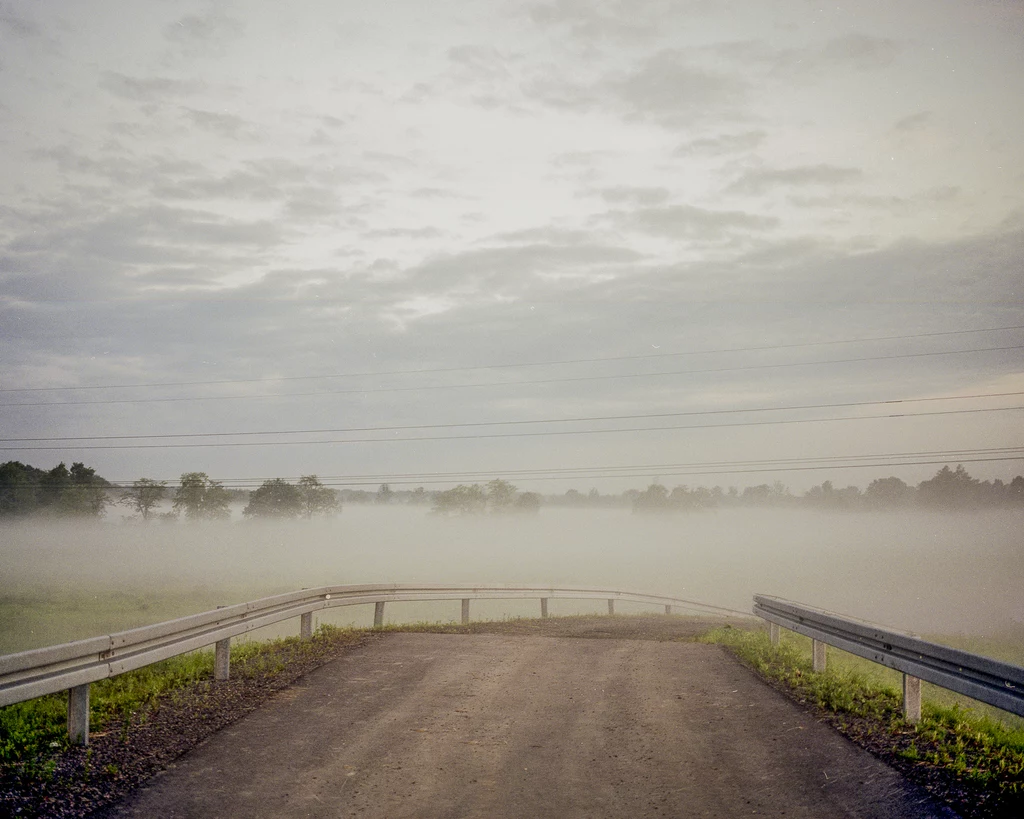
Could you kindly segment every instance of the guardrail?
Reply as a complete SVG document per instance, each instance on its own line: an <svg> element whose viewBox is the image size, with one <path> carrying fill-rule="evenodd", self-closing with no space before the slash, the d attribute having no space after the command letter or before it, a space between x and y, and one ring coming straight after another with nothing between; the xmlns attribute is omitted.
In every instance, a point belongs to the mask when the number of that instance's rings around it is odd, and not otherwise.
<svg viewBox="0 0 1024 819"><path fill-rule="evenodd" d="M382 626L385 602L402 601L462 600L461 622L468 623L471 599L541 599L541 617L548 617L548 599L606 599L610 616L617 600L665 606L666 614L676 608L749 617L748 613L677 598L620 590L588 587L454 586L388 584L372 585L327 586L278 595L118 633L0 657L0 707L68 689L68 730L73 743L87 745L89 733L89 684L203 647L215 645L215 680L229 679L231 638L296 616L300 618L300 637L311 638L313 613L326 608L375 603L374 626Z"/></svg>
<svg viewBox="0 0 1024 819"><path fill-rule="evenodd" d="M825 671L825 643L861 657L903 672L903 715L910 722L919 722L921 714L921 679L1024 717L1024 668L926 641L912 635L771 596L754 595L753 613L768 621L772 644L778 644L780 626L811 638L814 671Z"/></svg>

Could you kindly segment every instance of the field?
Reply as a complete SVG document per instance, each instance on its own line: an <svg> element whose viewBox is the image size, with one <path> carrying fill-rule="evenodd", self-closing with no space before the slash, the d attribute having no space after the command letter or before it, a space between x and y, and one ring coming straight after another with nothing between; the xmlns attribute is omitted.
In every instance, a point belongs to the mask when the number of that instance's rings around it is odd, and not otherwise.
<svg viewBox="0 0 1024 819"><path fill-rule="evenodd" d="M420 507L349 506L335 519L261 524L239 521L214 524L101 522L92 525L20 524L0 528L0 652L6 653L138 626L274 593L325 584L393 582L597 584L662 593L747 611L754 593L772 594L958 644L1015 662L1024 662L1024 543L1024 513L1001 511L960 515L913 513L835 515L784 509L731 509L683 515L639 516L624 510L543 509L536 517L441 518ZM458 603L388 604L388 621L447 621L458 617ZM535 601L474 602L473 617L490 619L538 613ZM326 612L323 623L363 626L372 624L372 606ZM603 602L551 601L551 614L601 612ZM297 626L283 623L277 634L295 633ZM623 613L645 609L623 605Z"/></svg>

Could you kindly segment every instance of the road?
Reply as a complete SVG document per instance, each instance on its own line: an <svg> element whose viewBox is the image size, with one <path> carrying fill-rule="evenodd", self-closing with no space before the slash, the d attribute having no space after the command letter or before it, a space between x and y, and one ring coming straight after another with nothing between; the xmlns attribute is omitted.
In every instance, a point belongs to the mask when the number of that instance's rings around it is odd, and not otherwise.
<svg viewBox="0 0 1024 819"><path fill-rule="evenodd" d="M718 646L693 643L483 635L394 634L350 652L307 676L265 707L214 736L105 815L116 817L532 817L894 817L950 816L897 774L762 683Z"/></svg>

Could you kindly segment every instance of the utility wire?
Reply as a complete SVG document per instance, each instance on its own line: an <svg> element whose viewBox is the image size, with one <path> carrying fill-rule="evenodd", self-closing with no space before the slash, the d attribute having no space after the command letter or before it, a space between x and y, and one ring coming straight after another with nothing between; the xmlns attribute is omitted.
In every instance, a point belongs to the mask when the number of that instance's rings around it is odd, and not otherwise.
<svg viewBox="0 0 1024 819"><path fill-rule="evenodd" d="M139 399L114 399L75 401L2 403L0 407L22 407L158 403L218 400L252 400L256 398L282 398L354 394L358 395L492 387L517 387L534 385L649 378L668 376L718 373L825 365L944 356L1024 349L1024 344L952 351L940 351L873 356L803 362L791 362L643 373L585 376L572 376L545 379L433 385L409 387L377 387L305 393L280 393L228 396L197 396ZM244 383L240 382L203 382L208 383Z"/></svg>
<svg viewBox="0 0 1024 819"><path fill-rule="evenodd" d="M0 451L49 451L63 449L82 450L208 448L288 446L308 445L377 443L381 442L398 443L441 440L470 440L604 434L635 432L748 427L826 422L853 421L894 418L913 418L1024 410L1024 406L936 411L904 414L899 413L838 418L819 418L742 422L719 424L680 425L599 429L476 434L459 436L446 435L438 436L395 437L301 441L258 441L164 444L116 444L61 446L0 446Z"/></svg>
<svg viewBox="0 0 1024 819"><path fill-rule="evenodd" d="M0 393L19 392L40 392L70 390L88 390L218 385L380 376L441 373L563 365L667 358L699 355L765 351L875 342L985 333L1024 329L1024 325L999 327L871 337L800 343L647 354L626 356L587 358L494 364L473 366L327 374L245 379L225 379L201 381L163 382L85 386L21 388L0 388Z"/></svg>
<svg viewBox="0 0 1024 819"><path fill-rule="evenodd" d="M446 483L458 480L500 477L518 480L600 477L607 478L652 475L681 474L679 470L723 468L741 473L746 470L779 471L790 468L843 468L894 467L906 465L955 462L968 463L995 460L1016 460L1024 458L1024 446L955 450L937 450L816 457L615 465L518 469L482 469L469 471L386 473L365 473L317 477L325 485L339 485L381 483ZM218 479L218 483L228 486L243 485L258 485L271 478L261 477L234 477ZM131 484L131 479L110 481L116 484ZM159 479L166 483L175 483L177 478ZM298 476L282 478L287 481L298 481ZM903 463L907 458L918 459Z"/></svg>
<svg viewBox="0 0 1024 819"><path fill-rule="evenodd" d="M776 407L760 407L655 413L498 421L340 428L317 428L309 429L130 435L81 435L77 436L0 438L0 443L60 441L107 440L139 440L284 435L333 434L411 430L469 428L500 426L610 421L702 416L825 409L833 409L941 401L973 400L983 398L1024 396L1024 391L893 399L870 401L796 405Z"/></svg>

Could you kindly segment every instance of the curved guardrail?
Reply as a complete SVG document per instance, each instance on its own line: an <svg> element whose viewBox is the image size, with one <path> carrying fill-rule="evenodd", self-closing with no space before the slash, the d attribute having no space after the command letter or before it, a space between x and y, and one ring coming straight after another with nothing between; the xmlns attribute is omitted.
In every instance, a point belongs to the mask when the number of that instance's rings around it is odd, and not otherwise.
<svg viewBox="0 0 1024 819"><path fill-rule="evenodd" d="M905 717L913 723L920 719L920 681L923 680L1024 717L1024 668L927 641L909 634L771 596L754 595L753 613L769 622L772 642L777 644L779 626L812 638L814 671L825 670L825 643L883 665L903 672L903 709Z"/></svg>
<svg viewBox="0 0 1024 819"><path fill-rule="evenodd" d="M301 637L311 637L313 612L336 607L375 603L375 627L383 624L384 603L398 601L462 600L462 622L468 622L471 599L541 599L541 616L547 616L548 599L607 599L609 615L614 613L615 600L666 606L666 614L674 608L749 617L748 613L677 598L622 590L591 587L453 586L402 584L327 586L268 597L122 632L0 657L0 707L69 689L69 735L80 744L88 744L88 684L210 645L215 645L215 679L223 680L229 677L230 638L298 616Z"/></svg>

